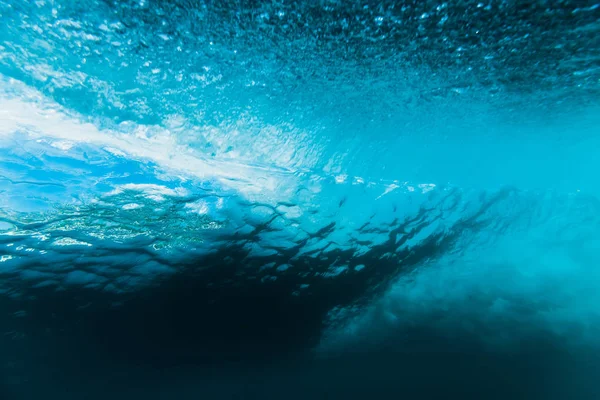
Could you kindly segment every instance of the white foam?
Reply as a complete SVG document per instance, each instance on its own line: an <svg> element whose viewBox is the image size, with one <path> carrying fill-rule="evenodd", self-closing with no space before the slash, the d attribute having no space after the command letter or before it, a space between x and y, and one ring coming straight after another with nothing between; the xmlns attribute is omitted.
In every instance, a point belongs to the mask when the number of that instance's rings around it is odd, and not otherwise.
<svg viewBox="0 0 600 400"><path fill-rule="evenodd" d="M72 238L65 237L65 238L58 239L53 242L53 245L58 246L83 246L90 247L93 245L92 244L82 241L77 240Z"/></svg>
<svg viewBox="0 0 600 400"><path fill-rule="evenodd" d="M206 201L201 200L196 202L186 204L185 207L191 211L200 215L204 215L209 213L210 210L208 205Z"/></svg>
<svg viewBox="0 0 600 400"><path fill-rule="evenodd" d="M0 262L6 262L14 258L13 256L9 255L3 255L1 256L0 257Z"/></svg>
<svg viewBox="0 0 600 400"><path fill-rule="evenodd" d="M164 195L174 197L187 195L187 190L179 188L175 189L172 189L165 186L154 184L124 184L119 186L107 195L116 195L128 190L133 191L143 192L149 195L153 195L157 196Z"/></svg>
<svg viewBox="0 0 600 400"><path fill-rule="evenodd" d="M145 205L141 205L136 203L129 203L122 206L123 211L124 210L132 210L145 207L143 206Z"/></svg>
<svg viewBox="0 0 600 400"><path fill-rule="evenodd" d="M279 201L287 201L296 188L296 177L282 170L248 165L234 160L211 160L188 146L178 143L177 136L167 129L156 126L126 124L127 132L122 132L110 129L102 129L93 124L84 121L83 117L66 110L40 93L13 79L3 78L4 82L8 81L12 90L18 89L24 92L20 98L16 98L0 91L0 138L9 139L16 137L32 140L47 139L52 146L66 152L72 148L74 143L94 145L116 155L142 161L149 161L166 170L205 180L215 179L225 186L233 188L251 200L268 198Z"/></svg>

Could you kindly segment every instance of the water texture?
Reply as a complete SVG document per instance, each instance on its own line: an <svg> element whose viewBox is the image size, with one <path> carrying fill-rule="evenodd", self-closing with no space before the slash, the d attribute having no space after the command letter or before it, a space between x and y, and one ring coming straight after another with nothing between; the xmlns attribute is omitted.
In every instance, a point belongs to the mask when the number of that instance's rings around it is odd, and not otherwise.
<svg viewBox="0 0 600 400"><path fill-rule="evenodd" d="M0 399L280 399L427 398L520 399L597 399L600 363L600 188L600 3L585 1L253 1L140 0L136 1L0 1Z"/></svg>

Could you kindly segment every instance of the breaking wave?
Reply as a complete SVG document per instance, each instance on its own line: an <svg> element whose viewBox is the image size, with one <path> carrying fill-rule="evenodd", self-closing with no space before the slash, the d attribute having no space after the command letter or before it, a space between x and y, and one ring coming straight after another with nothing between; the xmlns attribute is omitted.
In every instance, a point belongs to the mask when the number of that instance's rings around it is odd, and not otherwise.
<svg viewBox="0 0 600 400"><path fill-rule="evenodd" d="M5 354L0 391L8 399L30 398L46 394L91 398L90 385L105 385L97 396L188 396L199 393L218 398L397 395L399 374L408 396L435 388L461 397L526 396L533 398L595 398L592 386L600 329L599 294L600 203L597 183L600 115L600 7L592 2L400 2L140 1L0 1L0 315L3 327L0 348ZM574 358L582 375L563 371L565 353ZM502 373L509 375L504 392L488 390ZM249 385L267 376L276 376L281 385ZM486 364L479 386L457 377L480 374ZM530 374L514 368L516 363L530 367ZM288 391L302 380L305 391ZM169 388L157 394L155 381ZM66 379L47 372L58 368Z"/></svg>

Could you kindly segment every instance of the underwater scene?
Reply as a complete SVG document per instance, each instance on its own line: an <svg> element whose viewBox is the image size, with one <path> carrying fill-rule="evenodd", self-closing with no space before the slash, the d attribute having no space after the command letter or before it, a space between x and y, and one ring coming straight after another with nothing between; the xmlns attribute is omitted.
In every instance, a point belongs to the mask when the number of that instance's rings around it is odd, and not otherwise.
<svg viewBox="0 0 600 400"><path fill-rule="evenodd" d="M600 399L600 4L597 0L306 0L0 0L0 400L260 399Z"/></svg>

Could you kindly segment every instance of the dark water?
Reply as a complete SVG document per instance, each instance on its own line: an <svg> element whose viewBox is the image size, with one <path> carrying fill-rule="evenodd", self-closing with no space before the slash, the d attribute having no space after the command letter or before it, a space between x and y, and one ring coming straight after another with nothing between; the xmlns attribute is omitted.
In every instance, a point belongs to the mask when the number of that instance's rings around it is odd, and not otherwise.
<svg viewBox="0 0 600 400"><path fill-rule="evenodd" d="M600 358L600 205L597 174L600 169L600 5L590 1L457 1L453 2L327 1L16 1L0 1L0 399L357 399L361 398L518 399L597 399Z"/></svg>

